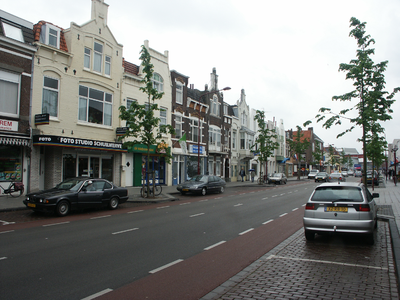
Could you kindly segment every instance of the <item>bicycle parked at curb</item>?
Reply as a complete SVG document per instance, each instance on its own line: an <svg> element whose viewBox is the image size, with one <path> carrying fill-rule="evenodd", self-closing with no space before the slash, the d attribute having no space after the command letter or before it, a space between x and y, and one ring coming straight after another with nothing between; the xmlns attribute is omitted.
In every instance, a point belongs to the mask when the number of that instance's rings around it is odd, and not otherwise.
<svg viewBox="0 0 400 300"><path fill-rule="evenodd" d="M22 182L17 182L13 181L9 184L8 188L4 188L1 184L0 187L3 190L3 194L7 194L13 197L17 197L23 194L24 190L24 186Z"/></svg>
<svg viewBox="0 0 400 300"><path fill-rule="evenodd" d="M154 196L157 196L161 194L162 190L162 186L157 184L154 187ZM140 194L143 198L147 193L147 187L145 184L144 188L142 187L140 191ZM151 183L149 187L150 192L150 196L153 192L153 186Z"/></svg>

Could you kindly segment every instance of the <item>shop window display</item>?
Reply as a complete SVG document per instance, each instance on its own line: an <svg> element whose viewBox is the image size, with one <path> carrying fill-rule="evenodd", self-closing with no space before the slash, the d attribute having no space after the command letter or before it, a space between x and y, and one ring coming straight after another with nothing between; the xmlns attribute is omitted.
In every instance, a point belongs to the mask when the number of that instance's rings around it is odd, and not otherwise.
<svg viewBox="0 0 400 300"><path fill-rule="evenodd" d="M0 146L0 181L22 181L22 151L20 147L10 146Z"/></svg>

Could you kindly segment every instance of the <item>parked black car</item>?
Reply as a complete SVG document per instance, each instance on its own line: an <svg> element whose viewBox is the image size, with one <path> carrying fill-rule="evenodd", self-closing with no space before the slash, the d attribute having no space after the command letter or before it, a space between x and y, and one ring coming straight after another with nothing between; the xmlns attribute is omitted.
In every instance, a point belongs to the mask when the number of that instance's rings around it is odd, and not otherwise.
<svg viewBox="0 0 400 300"><path fill-rule="evenodd" d="M65 216L72 210L99 207L104 207L108 206L109 209L116 209L120 203L126 202L128 198L128 192L126 188L118 187L104 179L93 179L86 177L78 177L65 180L52 189L32 193L28 194L26 198L23 202L27 207L32 209L35 211L54 212L60 216Z"/></svg>
<svg viewBox="0 0 400 300"><path fill-rule="evenodd" d="M202 195L205 195L210 192L218 192L223 193L226 185L226 182L218 176L206 175L198 175L191 178L190 180L178 185L177 186L177 190L183 195L189 192L194 193L198 193Z"/></svg>

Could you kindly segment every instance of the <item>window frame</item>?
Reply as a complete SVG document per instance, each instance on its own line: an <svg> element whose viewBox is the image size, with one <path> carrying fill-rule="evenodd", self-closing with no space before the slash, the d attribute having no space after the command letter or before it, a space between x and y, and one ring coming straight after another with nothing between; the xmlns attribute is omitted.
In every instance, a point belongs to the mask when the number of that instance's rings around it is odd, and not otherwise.
<svg viewBox="0 0 400 300"><path fill-rule="evenodd" d="M58 49L60 49L60 43L61 33L61 29L51 24L47 23L42 26L42 30L40 38L40 42L41 42L49 46L54 47ZM57 32L56 41L56 45L50 44L50 30L53 30Z"/></svg>
<svg viewBox="0 0 400 300"><path fill-rule="evenodd" d="M14 25L7 22L4 22L4 20L2 20L3 30L4 36L21 42L24 43L24 38L22 30L20 27Z"/></svg>
<svg viewBox="0 0 400 300"><path fill-rule="evenodd" d="M175 101L177 104L181 104L182 106L183 102L183 89L184 85L180 82L177 81L176 84L176 101ZM180 101L177 100L179 99Z"/></svg>
<svg viewBox="0 0 400 300"><path fill-rule="evenodd" d="M84 69L89 70L91 70L91 65L92 65L91 63L92 49L88 47L84 47ZM90 53L86 53L86 50L90 51L88 52ZM86 66L86 63L90 64L88 65L90 66Z"/></svg>
<svg viewBox="0 0 400 300"><path fill-rule="evenodd" d="M79 97L78 114L78 121L85 122L85 123L111 127L113 120L113 94L107 92L99 89L93 88L80 84L78 93ZM96 109L95 105L99 103L103 104L102 105L102 123L94 122L90 121L91 115L90 111L92 107L92 111ZM103 94L103 98L102 100L92 97L91 96L91 91L92 89L94 94L99 92ZM85 110L85 119L81 119L81 109L83 109L83 105L81 105L82 101L86 101ZM87 94L82 96L81 92L81 87L87 89ZM106 122L109 117L109 124Z"/></svg>
<svg viewBox="0 0 400 300"><path fill-rule="evenodd" d="M105 55L105 59L104 64L105 64L104 69L104 74L109 77L111 76L111 56L107 55ZM109 59L108 61L106 60Z"/></svg>
<svg viewBox="0 0 400 300"><path fill-rule="evenodd" d="M58 118L59 114L59 103L60 83L60 79L58 78L53 77L45 75L43 77L42 97L42 113L49 113L49 114L51 118ZM56 114L54 115L52 115L51 110L49 111L44 111L44 103L45 91L54 92L57 94L56 105ZM56 89L52 87L48 86L45 85L46 78L57 81L57 89ZM52 106L50 103L50 107Z"/></svg>
<svg viewBox="0 0 400 300"><path fill-rule="evenodd" d="M201 142L201 130L200 123L198 119L190 119L190 125L191 131L190 137L191 141L196 142L196 143Z"/></svg>
<svg viewBox="0 0 400 300"><path fill-rule="evenodd" d="M92 71L97 73L102 74L103 68L103 59L104 45L101 43L97 41L94 41L93 46L93 67ZM96 49L96 44L100 46L101 46L101 52L97 50ZM99 61L97 64L96 61L96 57ZM99 68L100 68L100 70L96 69ZM101 59L98 59L99 58Z"/></svg>
<svg viewBox="0 0 400 300"><path fill-rule="evenodd" d="M16 73L7 71L3 69L0 69L0 81L2 81L17 85L17 98L15 99L16 103L16 112L14 113L12 112L0 111L0 115L10 117L19 117L20 112L20 108L21 80L21 74Z"/></svg>
<svg viewBox="0 0 400 300"><path fill-rule="evenodd" d="M183 120L181 115L175 115L175 138L179 139L182 138L183 134L182 135Z"/></svg>
<svg viewBox="0 0 400 300"><path fill-rule="evenodd" d="M153 88L157 90L159 92L163 92L163 88L164 82L163 77L158 73L154 73L152 78L153 84Z"/></svg>

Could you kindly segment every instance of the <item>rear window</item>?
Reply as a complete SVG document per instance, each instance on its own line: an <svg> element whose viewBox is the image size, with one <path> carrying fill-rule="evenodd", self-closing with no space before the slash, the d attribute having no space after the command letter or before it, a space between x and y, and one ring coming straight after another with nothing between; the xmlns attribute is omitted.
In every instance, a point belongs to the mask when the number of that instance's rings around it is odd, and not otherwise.
<svg viewBox="0 0 400 300"><path fill-rule="evenodd" d="M358 202L362 202L363 200L360 188L354 187L339 187L325 187L317 188L314 193L311 200L314 201L341 201Z"/></svg>

